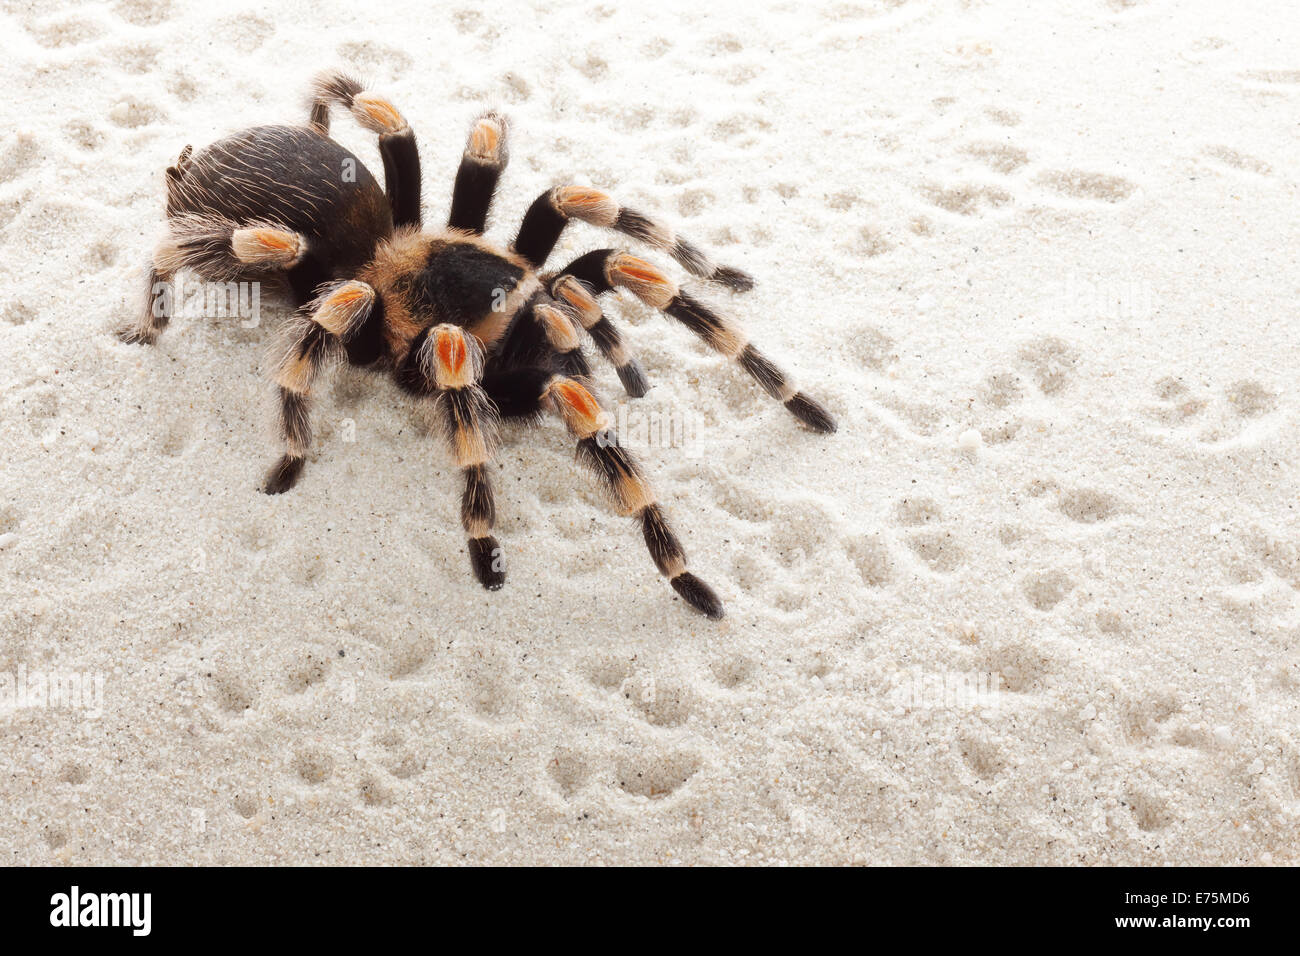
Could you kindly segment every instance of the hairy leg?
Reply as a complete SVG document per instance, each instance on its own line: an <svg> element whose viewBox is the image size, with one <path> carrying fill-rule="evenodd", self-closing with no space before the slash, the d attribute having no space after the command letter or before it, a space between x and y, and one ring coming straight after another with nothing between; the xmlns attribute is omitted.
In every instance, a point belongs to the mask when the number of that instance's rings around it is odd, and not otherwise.
<svg viewBox="0 0 1300 956"><path fill-rule="evenodd" d="M127 342L152 344L169 322L176 304L171 282L180 271L187 270L209 282L229 282L282 270L290 272L311 258L306 237L272 223L241 224L216 216L185 214L169 218L167 235L156 246L150 261L146 294L134 319L117 330L118 337Z"/></svg>
<svg viewBox="0 0 1300 956"><path fill-rule="evenodd" d="M725 616L722 602L709 585L687 570L687 559L679 540L669 524L653 490L633 456L619 443L606 414L586 386L568 377L555 376L545 384L541 397L542 405L559 416L577 441L577 457L599 477L611 501L621 513L635 518L640 525L647 549L658 570L669 579L671 586L692 608L715 620Z"/></svg>
<svg viewBox="0 0 1300 956"><path fill-rule="evenodd" d="M413 344L403 366L398 370L399 380L409 390L433 398L435 414L462 476L461 516L473 573L483 587L495 591L505 583L505 569L502 548L492 533L495 522L495 504L489 469L497 446L498 410L482 387L484 356L476 338L457 325L443 324L424 331Z"/></svg>
<svg viewBox="0 0 1300 956"><path fill-rule="evenodd" d="M479 234L483 232L498 181L508 162L507 134L508 129L504 116L489 110L476 119L469 134L463 156L456 176L448 225L452 228Z"/></svg>
<svg viewBox="0 0 1300 956"><path fill-rule="evenodd" d="M584 255L560 271L561 276L570 275L582 281L597 295L618 288L625 289L647 304L663 312L693 332L715 351L737 362L770 395L778 400L801 422L815 432L832 433L836 427L833 417L818 401L795 387L785 373L754 346L736 323L688 292L680 289L669 277L645 260L613 249L603 249Z"/></svg>
<svg viewBox="0 0 1300 956"><path fill-rule="evenodd" d="M591 338L604 358L613 365L627 394L635 398L643 397L650 387L640 363L628 350L616 325L602 312L596 296L586 284L572 275L561 275L550 282L550 290L552 297L567 304L582 327Z"/></svg>
<svg viewBox="0 0 1300 956"><path fill-rule="evenodd" d="M311 443L310 403L313 386L320 370L342 356L343 344L365 320L375 302L375 290L361 281L335 282L287 323L280 335L281 348L273 367L280 409L280 429L285 448L282 456L267 474L264 489L267 494L281 494L292 488L299 478Z"/></svg>
<svg viewBox="0 0 1300 956"><path fill-rule="evenodd" d="M419 225L421 221L421 173L418 151L413 132L400 112L386 98L365 90L357 80L338 71L328 71L317 75L312 84L312 103L309 126L324 137L329 134L329 112L331 104L336 103L349 110L358 123L379 136L379 147L384 167L385 187L396 226Z"/></svg>
<svg viewBox="0 0 1300 956"><path fill-rule="evenodd" d="M580 186L560 186L547 191L537 198L527 211L514 245L515 251L539 269L545 264L567 223L575 219L622 233L668 253L693 276L716 282L738 291L745 291L753 287L753 278L738 269L717 265L704 250L677 234L672 228L635 211L622 207L604 192Z"/></svg>

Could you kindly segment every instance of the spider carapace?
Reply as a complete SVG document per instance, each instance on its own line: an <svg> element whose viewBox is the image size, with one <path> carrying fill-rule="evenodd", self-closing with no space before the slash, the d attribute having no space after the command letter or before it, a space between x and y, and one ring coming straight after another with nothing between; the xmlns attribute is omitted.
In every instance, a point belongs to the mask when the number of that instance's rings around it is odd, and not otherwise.
<svg viewBox="0 0 1300 956"><path fill-rule="evenodd" d="M713 618L723 616L723 606L711 587L687 570L685 554L642 470L617 437L593 391L583 336L613 365L627 394L640 398L649 387L643 370L600 305L601 296L621 288L690 329L714 350L735 361L804 425L821 433L835 430L833 418L748 341L741 328L644 259L616 249L595 250L552 272L544 267L568 221L575 219L613 230L669 255L692 276L740 291L753 285L746 273L716 264L705 252L664 225L623 206L601 191L568 184L549 189L532 203L512 244L506 249L482 238L493 194L507 162L507 123L493 111L474 121L456 178L448 225L431 231L422 227L419 159L413 132L395 106L341 73L329 72L314 80L309 122L302 126L262 126L233 135L195 153L188 146L167 173L167 233L152 255L147 296L137 320L119 332L126 341L152 343L170 318L161 290L183 268L209 281L284 281L299 309L280 331L274 367L285 452L266 477L265 492L285 493L298 481L311 441L309 402L321 372L337 360L390 373L405 392L434 406L462 478L461 515L474 575L488 589L500 588L505 577L501 547L492 533L496 516L490 469L500 417L538 421L546 412L560 417L576 440L578 457L596 472L618 510L637 519L654 563L688 605ZM383 189L355 156L328 136L331 106L346 108L362 126L378 134L385 181Z"/></svg>

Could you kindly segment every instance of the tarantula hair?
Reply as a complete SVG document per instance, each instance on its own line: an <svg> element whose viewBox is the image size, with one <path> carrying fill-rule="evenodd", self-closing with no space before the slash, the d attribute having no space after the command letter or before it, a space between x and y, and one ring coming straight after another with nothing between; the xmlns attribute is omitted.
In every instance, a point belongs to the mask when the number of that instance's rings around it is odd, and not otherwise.
<svg viewBox="0 0 1300 956"><path fill-rule="evenodd" d="M170 316L159 292L180 269L209 281L283 281L299 310L282 328L274 367L284 451L264 482L267 494L285 493L299 480L311 442L309 403L323 370L338 361L391 374L400 388L434 410L461 475L461 516L473 572L485 588L498 589L506 578L501 549L493 534L495 510L491 469L500 418L537 421L554 414L576 440L577 456L595 472L618 510L638 520L653 562L687 604L714 619L723 616L722 602L708 585L689 571L683 548L637 461L619 441L593 388L583 337L614 367L627 394L640 398L649 388L645 373L600 303L606 294L622 289L689 329L715 351L736 362L804 425L816 432L834 432L833 417L748 340L742 328L648 260L615 248L595 250L549 272L545 266L567 223L574 219L611 230L665 254L692 276L740 292L753 286L748 274L716 263L706 252L664 224L623 206L605 192L575 184L549 188L531 204L512 243L504 247L482 236L495 189L507 162L508 121L493 111L474 120L458 171L446 227L422 226L420 163L413 131L392 103L339 72L326 72L314 81L309 120L304 126L261 126L239 132L196 152L187 146L167 173L167 231L150 261L148 294L136 321L118 333L128 342L153 343ZM330 111L339 106L378 137L385 175L383 189L355 156L329 136Z"/></svg>

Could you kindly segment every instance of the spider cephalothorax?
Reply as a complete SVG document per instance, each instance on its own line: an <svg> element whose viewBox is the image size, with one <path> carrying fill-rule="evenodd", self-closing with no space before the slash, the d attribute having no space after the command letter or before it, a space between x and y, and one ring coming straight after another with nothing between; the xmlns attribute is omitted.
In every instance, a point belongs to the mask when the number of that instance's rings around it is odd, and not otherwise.
<svg viewBox="0 0 1300 956"><path fill-rule="evenodd" d="M645 259L609 248L592 252L553 272L542 270L569 219L608 227L667 253L693 276L742 291L753 285L747 274L715 264L706 253L661 224L619 205L602 191L576 186L553 187L534 201L509 249L482 238L495 186L507 161L505 120L491 111L474 122L456 179L448 227L422 230L419 159L412 131L393 105L339 72L318 76L307 126L257 126L194 153L187 146L168 174L168 231L151 260L149 297L137 321L119 333L129 342L153 342L169 318L159 291L176 272L187 268L210 280L282 280L300 308L281 332L275 366L285 452L266 478L267 493L287 492L299 478L311 439L309 401L317 375L333 361L389 372L404 391L432 404L463 477L462 518L475 577L490 590L505 582L500 547L492 534L496 512L489 471L499 418L536 419L545 411L557 415L577 440L577 454L602 479L618 509L638 519L654 563L688 604L711 617L723 616L722 604L709 586L686 570L685 555L641 469L616 437L593 391L580 336L586 334L615 369L628 395L640 398L649 388L644 373L598 302L601 294L620 288L685 325L715 350L736 361L805 425L821 433L835 430L832 417L748 341L741 329ZM378 134L385 179L383 190L358 159L328 136L330 106L343 105L364 126Z"/></svg>

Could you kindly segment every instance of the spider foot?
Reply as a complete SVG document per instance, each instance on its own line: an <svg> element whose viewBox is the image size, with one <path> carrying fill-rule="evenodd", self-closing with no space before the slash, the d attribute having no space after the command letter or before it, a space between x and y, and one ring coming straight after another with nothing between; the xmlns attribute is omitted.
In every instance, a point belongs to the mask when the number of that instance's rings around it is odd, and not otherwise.
<svg viewBox="0 0 1300 956"><path fill-rule="evenodd" d="M837 425L831 414L817 401L805 393L799 392L783 403L785 407L802 423L814 432L828 434L836 431Z"/></svg>
<svg viewBox="0 0 1300 956"><path fill-rule="evenodd" d="M617 374L627 394L634 398L641 398L649 391L650 385L643 368L635 358L629 358L625 364L616 367Z"/></svg>
<svg viewBox="0 0 1300 956"><path fill-rule="evenodd" d="M270 469L267 475L263 490L267 495L277 495L288 491L295 485L301 475L304 465L304 458L285 455Z"/></svg>
<svg viewBox="0 0 1300 956"><path fill-rule="evenodd" d="M711 587L692 573L685 571L670 580L671 586L691 607L713 620L721 619L726 615L721 601Z"/></svg>
<svg viewBox="0 0 1300 956"><path fill-rule="evenodd" d="M467 539L472 567L476 578L485 589L493 591L500 589L505 582L505 570L503 550L496 539L492 535Z"/></svg>
<svg viewBox="0 0 1300 956"><path fill-rule="evenodd" d="M135 323L121 325L113 330L113 334L121 341L127 344L133 344L152 345L156 343L160 330L150 325L144 325Z"/></svg>

